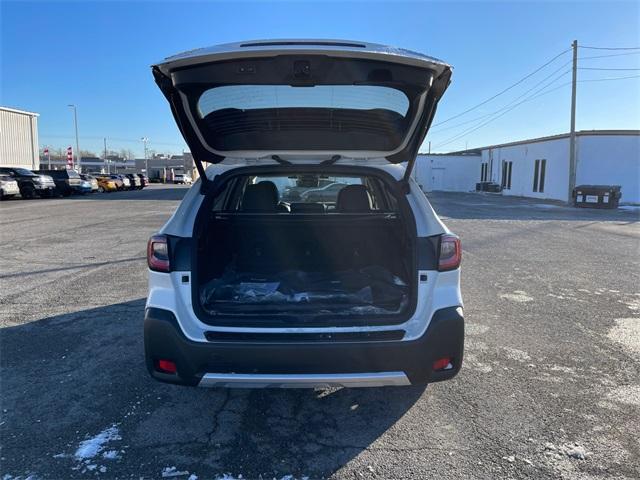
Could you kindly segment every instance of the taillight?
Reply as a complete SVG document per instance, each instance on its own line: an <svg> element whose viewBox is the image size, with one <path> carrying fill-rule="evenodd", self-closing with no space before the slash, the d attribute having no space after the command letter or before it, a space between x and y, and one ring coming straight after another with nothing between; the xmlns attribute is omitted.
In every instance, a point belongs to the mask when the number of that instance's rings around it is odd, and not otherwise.
<svg viewBox="0 0 640 480"><path fill-rule="evenodd" d="M155 366L157 371L160 371L161 373L174 374L177 372L177 367L174 361L163 359L159 359L161 360L157 360Z"/></svg>
<svg viewBox="0 0 640 480"><path fill-rule="evenodd" d="M447 271L456 269L460 266L462 254L460 240L457 236L449 234L443 234L440 239L440 244L438 266L438 271Z"/></svg>
<svg viewBox="0 0 640 480"><path fill-rule="evenodd" d="M149 268L154 271L163 272L170 272L170 265L167 236L163 235L154 235L149 239L147 249L147 259Z"/></svg>
<svg viewBox="0 0 640 480"><path fill-rule="evenodd" d="M433 362L432 367L433 370L436 371L451 370L453 367L452 359L449 357L443 357Z"/></svg>

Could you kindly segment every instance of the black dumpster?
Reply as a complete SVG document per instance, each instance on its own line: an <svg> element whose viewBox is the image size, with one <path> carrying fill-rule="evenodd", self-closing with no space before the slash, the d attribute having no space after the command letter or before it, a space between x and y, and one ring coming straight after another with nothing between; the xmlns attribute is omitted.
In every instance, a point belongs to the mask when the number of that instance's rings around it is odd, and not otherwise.
<svg viewBox="0 0 640 480"><path fill-rule="evenodd" d="M617 208L621 197L621 186L617 185L581 185L575 187L573 191L574 206L588 208L605 208L612 209Z"/></svg>

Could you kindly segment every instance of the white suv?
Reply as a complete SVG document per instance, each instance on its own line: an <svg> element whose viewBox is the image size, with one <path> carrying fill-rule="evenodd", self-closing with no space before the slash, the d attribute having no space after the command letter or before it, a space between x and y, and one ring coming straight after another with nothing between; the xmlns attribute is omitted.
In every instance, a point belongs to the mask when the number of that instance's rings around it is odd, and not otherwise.
<svg viewBox="0 0 640 480"><path fill-rule="evenodd" d="M419 148L434 117L436 105L450 82L451 67L441 61L410 51L364 43L336 41L290 40L239 43L192 51L169 58L153 67L154 75L193 154L200 177L169 221L148 242L149 288L144 325L145 354L149 373L160 381L186 385L241 387L347 387L421 384L450 379L460 370L463 358L464 324L459 282L461 254L460 240L442 223L410 175ZM303 194L332 183L340 186L320 196ZM282 193L299 191L294 202Z"/></svg>
<svg viewBox="0 0 640 480"><path fill-rule="evenodd" d="M192 180L190 176L186 174L176 174L175 173L173 182L176 184L181 184L190 185L192 184Z"/></svg>

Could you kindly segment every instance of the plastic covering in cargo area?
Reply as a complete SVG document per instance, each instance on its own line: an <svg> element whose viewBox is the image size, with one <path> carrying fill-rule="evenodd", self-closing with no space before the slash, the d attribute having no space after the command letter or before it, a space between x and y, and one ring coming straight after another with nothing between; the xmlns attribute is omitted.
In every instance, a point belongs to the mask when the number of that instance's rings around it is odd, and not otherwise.
<svg viewBox="0 0 640 480"><path fill-rule="evenodd" d="M226 310L231 307L237 312L239 307L253 305L264 307L264 312L275 313L284 313L291 309L298 311L306 306L318 313L329 313L350 315L367 314L398 314L408 305L409 287L405 281L381 266L370 266L359 269L327 272L308 272L297 270L291 270L268 275L239 272L231 264L221 276L206 283L200 289L200 297L203 308L210 313Z"/></svg>

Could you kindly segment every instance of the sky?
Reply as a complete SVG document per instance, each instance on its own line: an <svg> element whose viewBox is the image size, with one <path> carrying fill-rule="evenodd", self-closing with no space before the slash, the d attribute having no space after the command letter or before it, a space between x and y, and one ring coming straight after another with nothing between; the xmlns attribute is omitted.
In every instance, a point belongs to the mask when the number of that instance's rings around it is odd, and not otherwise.
<svg viewBox="0 0 640 480"><path fill-rule="evenodd" d="M452 82L440 103L433 126L421 150L445 152L567 132L570 124L570 82L570 43L576 38L580 45L602 47L640 47L640 2L548 2L455 2L375 2L168 2L91 1L81 2L19 2L0 0L0 105L38 112L40 147L60 148L75 144L71 103L77 106L80 148L101 153L105 136L110 150L130 149L140 158L143 151L142 137L148 137L151 151L177 153L187 148L174 123L167 104L153 81L150 65L169 55L199 47L243 40L278 38L323 38L368 41L411 49L442 59L454 67ZM579 48L577 129L640 129L640 50L600 50ZM457 117L518 81L562 52L551 64L496 98ZM510 111L500 110L528 99ZM630 69L626 70L591 70L595 68ZM633 78L600 81L624 76Z"/></svg>

